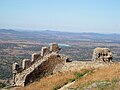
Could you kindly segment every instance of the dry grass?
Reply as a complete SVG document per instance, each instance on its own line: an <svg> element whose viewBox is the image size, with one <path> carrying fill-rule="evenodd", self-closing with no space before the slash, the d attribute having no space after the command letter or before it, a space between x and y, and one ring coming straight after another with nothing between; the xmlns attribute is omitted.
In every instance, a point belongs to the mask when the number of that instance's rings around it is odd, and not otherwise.
<svg viewBox="0 0 120 90"><path fill-rule="evenodd" d="M76 72L80 73L86 71L84 70L79 70L81 71L77 71L71 72L72 71L59 73L52 75L51 75L47 77L45 77L41 79L40 80L33 83L23 88L17 89L18 90L57 90L55 89L63 86L71 80L69 79L73 79L76 78L75 73ZM118 64L111 64L110 66L106 67L98 68L100 69L95 69L95 71L90 74L87 75L81 78L77 78L77 79L74 84L69 87L73 88L77 88L82 86L89 82L99 81L104 80L102 81L106 80L113 81L111 80L116 79L120 80L120 63ZM120 88L118 85L117 88ZM116 89L116 90L120 90L120 89Z"/></svg>
<svg viewBox="0 0 120 90"><path fill-rule="evenodd" d="M55 90L63 86L68 83L73 81L79 78L80 76L81 78L84 74L88 73L88 70L84 69L83 70L77 71L71 72L73 71L65 72L60 72L56 74L48 76L49 77L45 77L27 86L23 88L19 88L15 90Z"/></svg>
<svg viewBox="0 0 120 90"><path fill-rule="evenodd" d="M86 77L81 78L81 79L76 81L75 84L70 87L75 88L85 85L86 83L96 81L107 80L111 81L115 78L119 80L120 80L120 64L113 64L108 67L105 67L98 69L97 68L95 72L91 74L86 76Z"/></svg>
<svg viewBox="0 0 120 90"><path fill-rule="evenodd" d="M23 88L17 89L18 90L53 90L55 88L62 86L67 83L70 78L74 78L74 74L71 72L67 72L63 73L60 73L46 77L43 78L38 81Z"/></svg>

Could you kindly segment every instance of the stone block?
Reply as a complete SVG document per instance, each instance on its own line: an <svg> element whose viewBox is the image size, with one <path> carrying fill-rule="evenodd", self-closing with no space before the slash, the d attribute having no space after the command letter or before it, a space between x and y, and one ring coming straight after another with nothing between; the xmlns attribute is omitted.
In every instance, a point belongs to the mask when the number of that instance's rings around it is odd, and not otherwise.
<svg viewBox="0 0 120 90"><path fill-rule="evenodd" d="M50 47L50 51L53 52L54 52L58 53L60 50L60 49L57 43L52 43Z"/></svg>
<svg viewBox="0 0 120 90"><path fill-rule="evenodd" d="M44 56L48 54L49 52L49 51L48 47L42 47L41 52L41 56Z"/></svg>
<svg viewBox="0 0 120 90"><path fill-rule="evenodd" d="M22 69L25 69L31 66L31 60L29 59L24 59L22 63Z"/></svg>
<svg viewBox="0 0 120 90"><path fill-rule="evenodd" d="M31 60L32 58L32 62L34 62L39 58L37 57L41 57L40 53L33 53L32 56Z"/></svg>
<svg viewBox="0 0 120 90"><path fill-rule="evenodd" d="M19 66L18 63L14 63L12 67L13 70L19 70Z"/></svg>

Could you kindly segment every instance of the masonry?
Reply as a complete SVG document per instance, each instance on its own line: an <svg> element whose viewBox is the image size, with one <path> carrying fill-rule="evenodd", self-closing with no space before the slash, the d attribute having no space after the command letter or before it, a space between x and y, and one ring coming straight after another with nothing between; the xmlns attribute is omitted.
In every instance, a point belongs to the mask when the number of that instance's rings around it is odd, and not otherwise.
<svg viewBox="0 0 120 90"><path fill-rule="evenodd" d="M50 45L50 49L49 47L42 47L40 52L36 53L34 53L31 55L31 59L24 59L22 63L22 67L21 69L17 63L14 63L13 66L13 84L16 86L25 86L30 83L35 81L37 78L41 78L48 75L54 74L54 73L68 70L68 71L87 68L96 68L104 66L106 66L106 63L98 63L101 62L111 62L113 56L110 50L111 49L105 48L95 48L93 52L93 56L91 61L87 62L83 61L85 62L78 61L74 62L69 62L68 63L69 59L66 55L60 54L59 53L60 49L57 43L53 43ZM107 65L109 65L108 63Z"/></svg>
<svg viewBox="0 0 120 90"><path fill-rule="evenodd" d="M113 55L110 49L108 48L95 48L93 52L93 54L92 61L99 62L111 62L113 57Z"/></svg>
<svg viewBox="0 0 120 90"><path fill-rule="evenodd" d="M36 80L37 78L41 78L48 75L52 74L56 72L58 68L62 67L66 62L67 59L68 61L68 57L64 55L60 54L59 53L60 48L59 47L57 43L52 43L50 47L50 49L47 47L42 47L41 52L32 54L31 60L29 59L24 59L22 63L22 67L21 69L17 63L14 63L13 66L13 84L16 86L23 86L27 85L27 84L32 82Z"/></svg>

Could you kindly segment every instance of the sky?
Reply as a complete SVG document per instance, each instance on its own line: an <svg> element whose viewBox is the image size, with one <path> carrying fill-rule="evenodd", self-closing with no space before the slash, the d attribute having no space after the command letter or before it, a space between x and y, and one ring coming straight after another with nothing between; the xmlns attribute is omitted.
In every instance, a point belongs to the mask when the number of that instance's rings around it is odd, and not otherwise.
<svg viewBox="0 0 120 90"><path fill-rule="evenodd" d="M52 30L56 31L75 32L86 32L105 33L120 33L120 0L0 0L0 28L9 29L29 30Z"/></svg>

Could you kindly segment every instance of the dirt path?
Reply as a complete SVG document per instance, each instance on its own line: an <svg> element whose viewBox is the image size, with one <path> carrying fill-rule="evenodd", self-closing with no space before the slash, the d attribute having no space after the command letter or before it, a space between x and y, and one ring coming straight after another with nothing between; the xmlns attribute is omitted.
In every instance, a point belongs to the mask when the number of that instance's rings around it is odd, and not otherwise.
<svg viewBox="0 0 120 90"><path fill-rule="evenodd" d="M57 90L65 90L69 88L69 86L70 86L75 83L75 81L70 83L69 83L65 85L59 89Z"/></svg>

